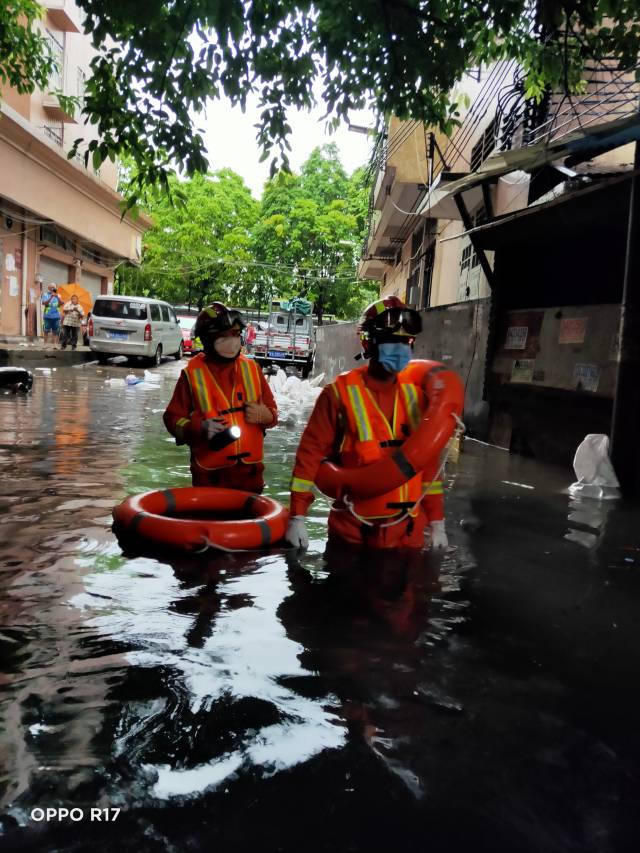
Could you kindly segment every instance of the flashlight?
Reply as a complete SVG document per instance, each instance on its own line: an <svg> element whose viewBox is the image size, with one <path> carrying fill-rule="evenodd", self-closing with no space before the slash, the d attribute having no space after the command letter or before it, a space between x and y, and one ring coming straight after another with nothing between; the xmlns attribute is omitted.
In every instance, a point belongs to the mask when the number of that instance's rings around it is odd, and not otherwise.
<svg viewBox="0 0 640 853"><path fill-rule="evenodd" d="M209 446L211 450L216 451L223 449L240 438L241 434L240 426L232 425L217 433L210 439Z"/></svg>

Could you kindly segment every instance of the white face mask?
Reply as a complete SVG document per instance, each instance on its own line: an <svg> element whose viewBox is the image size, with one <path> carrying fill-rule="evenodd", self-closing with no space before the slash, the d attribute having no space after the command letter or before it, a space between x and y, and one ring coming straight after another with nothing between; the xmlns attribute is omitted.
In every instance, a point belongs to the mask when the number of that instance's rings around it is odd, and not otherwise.
<svg viewBox="0 0 640 853"><path fill-rule="evenodd" d="M239 337L234 336L232 337L220 337L215 340L214 345L215 352L224 358L234 358L239 354L241 347L241 342Z"/></svg>

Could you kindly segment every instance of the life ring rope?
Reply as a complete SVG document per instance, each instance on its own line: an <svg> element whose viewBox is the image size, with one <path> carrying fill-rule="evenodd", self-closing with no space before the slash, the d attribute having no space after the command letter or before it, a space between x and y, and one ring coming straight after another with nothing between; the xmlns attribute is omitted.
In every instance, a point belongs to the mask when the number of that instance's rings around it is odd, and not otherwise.
<svg viewBox="0 0 640 853"><path fill-rule="evenodd" d="M329 497L342 501L344 494L361 499L374 498L405 483L434 463L453 435L464 404L464 389L458 375L436 362L424 362L428 381L427 392L433 394L429 406L417 427L398 449L375 462L365 465L346 468L327 459L322 461L314 478L316 487ZM454 415L455 423L449 417Z"/></svg>
<svg viewBox="0 0 640 853"><path fill-rule="evenodd" d="M466 433L466 426L460 417L454 412L449 412L456 422L456 427L452 437L448 444L440 466L437 472L430 482L423 488L423 493L417 501L409 508L404 510L397 519L388 522L380 523L376 523L369 520L358 514L354 508L354 502L350 500L347 495L343 496L342 501L345 505L353 517L363 524L370 527L387 528L394 526L402 522L417 509L423 499L425 494L433 483L442 479L445 467L451 452L453 442Z"/></svg>

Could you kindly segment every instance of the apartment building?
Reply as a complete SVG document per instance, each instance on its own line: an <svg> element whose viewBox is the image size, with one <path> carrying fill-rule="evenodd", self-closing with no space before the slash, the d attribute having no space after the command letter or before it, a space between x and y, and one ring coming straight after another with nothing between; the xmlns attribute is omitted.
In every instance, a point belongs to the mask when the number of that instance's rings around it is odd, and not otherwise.
<svg viewBox="0 0 640 853"><path fill-rule="evenodd" d="M152 223L142 216L135 221L121 218L121 198L117 192L117 164L107 161L96 171L90 162L86 167L81 153L70 161L67 156L75 138L84 137L83 150L95 134L94 127L83 124L78 115L65 114L53 92L57 90L82 97L93 52L89 38L82 33L80 9L70 0L42 0L45 14L38 24L57 58L57 68L50 78L48 90L21 95L9 88L0 89L0 335L35 335L39 330L40 317L39 304L41 289L49 283L79 283L94 296L112 291L115 267L123 263L137 263L141 256L143 234Z"/></svg>
<svg viewBox="0 0 640 853"><path fill-rule="evenodd" d="M620 357L620 323L635 142L640 138L639 90L634 71L621 72L607 59L586 66L584 94L572 97L553 92L540 104L525 101L522 77L515 61L470 73L461 84L471 104L448 140L418 123L390 121L370 163L370 226L359 269L360 277L379 280L381 295L396 294L424 312L425 332L418 354L446 360L463 375L467 388L467 417L476 433L500 445L554 461L569 462L578 443L588 432L610 432Z"/></svg>

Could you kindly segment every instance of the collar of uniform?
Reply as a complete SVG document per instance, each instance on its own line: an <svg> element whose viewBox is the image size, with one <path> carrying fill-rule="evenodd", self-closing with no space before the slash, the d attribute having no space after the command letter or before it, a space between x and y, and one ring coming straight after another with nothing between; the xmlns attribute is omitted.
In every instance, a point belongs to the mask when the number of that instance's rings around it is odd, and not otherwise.
<svg viewBox="0 0 640 853"><path fill-rule="evenodd" d="M395 387L397 383L397 375L394 375L392 381L379 379L371 375L370 370L365 370L363 376L363 380L368 388L374 391L383 391Z"/></svg>
<svg viewBox="0 0 640 853"><path fill-rule="evenodd" d="M235 371L238 359L234 359L233 361L228 363L217 360L214 359L205 354L204 356L204 360L210 370L224 376L233 374Z"/></svg>

